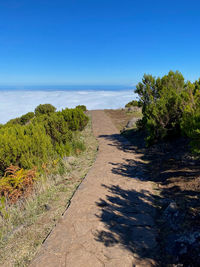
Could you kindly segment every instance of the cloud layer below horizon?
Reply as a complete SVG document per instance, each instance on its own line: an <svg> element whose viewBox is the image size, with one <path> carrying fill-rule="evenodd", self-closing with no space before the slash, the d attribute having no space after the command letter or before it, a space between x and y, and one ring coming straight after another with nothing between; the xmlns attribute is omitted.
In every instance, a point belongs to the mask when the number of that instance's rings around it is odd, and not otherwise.
<svg viewBox="0 0 200 267"><path fill-rule="evenodd" d="M81 104L86 105L89 110L98 109L115 109L124 107L125 104L132 100L136 98L136 96L132 90L109 91L97 90L82 90L78 91L0 91L0 123L5 123L9 120L20 116L28 112L33 111L37 105L42 104L49 103L55 106L59 110L66 107L71 108Z"/></svg>

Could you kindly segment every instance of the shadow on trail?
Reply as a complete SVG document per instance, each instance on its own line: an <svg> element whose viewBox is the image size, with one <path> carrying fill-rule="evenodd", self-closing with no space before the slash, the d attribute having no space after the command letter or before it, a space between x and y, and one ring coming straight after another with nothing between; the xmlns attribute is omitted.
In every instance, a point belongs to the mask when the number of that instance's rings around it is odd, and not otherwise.
<svg viewBox="0 0 200 267"><path fill-rule="evenodd" d="M144 259L153 260L158 264L159 260L159 250L156 239L157 235L153 217L158 213L154 204L156 196L154 196L148 191L142 190L138 193L135 189L130 190L126 190L118 186L107 186L103 184L102 186L106 188L108 192L105 199L100 199L96 204L101 210L101 215L95 215L104 223L106 230L98 231L95 234L95 240L102 243L107 247L119 246L137 255L138 260L146 260ZM144 177L143 170L138 168L138 163L127 160L127 167L120 163L110 163L113 167L111 172L127 177L137 179L143 181ZM134 144L132 144L120 134L116 134L112 135L102 135L98 138L105 138L111 141L108 145L115 146L120 150L122 150L127 153L133 153L141 154L145 147L141 145L140 151Z"/></svg>
<svg viewBox="0 0 200 267"><path fill-rule="evenodd" d="M139 259L147 257L159 262L158 256L152 254L152 248L155 244L155 240L152 237L152 225L145 222L145 214L150 212L157 214L159 232L158 241L161 251L161 266L166 266L170 264L176 264L180 263L184 266L196 266L197 257L200 252L199 246L195 252L193 247L188 247L186 253L179 255L180 248L176 248L176 239L184 234L187 235L196 231L200 231L200 167L200 162L188 156L188 141L183 138L179 138L158 144L148 148L145 147L144 136L139 132L128 132L130 143L120 134L110 135L103 135L98 137L112 141L109 145L118 147L118 149L128 153L136 153L136 160L124 159L123 163L110 163L113 167L111 172L132 179L137 179L143 181L151 181L156 182L159 187L159 197L152 196L147 192L136 192L135 190L125 191L122 188L113 186L107 187L108 191L114 194L114 198L108 195L106 200L101 200L96 204L102 208L102 214L100 218L105 224L107 231L98 232L95 237L99 242L103 242L107 247L118 244L138 255ZM175 201L178 207L178 219L175 223L174 229L170 228L169 222L162 217L160 222L160 218L171 201ZM152 207L156 200L157 208ZM144 211L137 212L142 207ZM143 225L139 224L144 221ZM140 216L144 216L142 220Z"/></svg>
<svg viewBox="0 0 200 267"><path fill-rule="evenodd" d="M137 143L131 142L131 143L125 138L120 134L113 134L111 135L100 135L99 138L101 138L106 139L111 141L111 143L107 145L118 147L117 148L120 150L124 150L122 151L132 153L133 151L136 153L143 153L145 148L145 146L144 139L141 139L141 138L137 140Z"/></svg>
<svg viewBox="0 0 200 267"><path fill-rule="evenodd" d="M105 225L107 231L97 231L95 235L95 241L103 242L106 247L111 247L117 245L123 246L124 248L137 255L140 260L145 258L157 260L157 257L155 252L156 242L155 238L156 234L154 228L154 223L153 218L148 214L154 215L156 211L153 206L154 198L148 191L137 192L134 190L125 190L118 186L111 186L101 185L108 190L108 194L105 200L101 199L96 204L100 207L102 212L100 216L98 216Z"/></svg>

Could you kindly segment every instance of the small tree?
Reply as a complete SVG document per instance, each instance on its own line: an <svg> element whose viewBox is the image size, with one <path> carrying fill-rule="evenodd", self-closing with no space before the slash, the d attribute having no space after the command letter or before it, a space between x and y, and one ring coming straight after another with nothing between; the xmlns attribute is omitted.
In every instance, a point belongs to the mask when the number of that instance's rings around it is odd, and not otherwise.
<svg viewBox="0 0 200 267"><path fill-rule="evenodd" d="M142 107L143 118L140 123L140 127L146 128L148 135L146 140L147 144L151 143L169 136L176 135L180 133L180 121L182 114L182 93L184 93L185 85L184 78L180 72L176 71L177 72L170 71L169 73L161 78L156 78L151 75L144 75L143 80L136 87L135 93L138 93Z"/></svg>
<svg viewBox="0 0 200 267"><path fill-rule="evenodd" d="M21 116L20 119L20 124L24 125L30 121L34 116L34 112L30 112L26 113L26 114Z"/></svg>
<svg viewBox="0 0 200 267"><path fill-rule="evenodd" d="M37 116L47 114L45 115L50 115L50 114L55 112L56 110L56 109L53 105L49 104L41 104L35 108L35 115Z"/></svg>
<svg viewBox="0 0 200 267"><path fill-rule="evenodd" d="M84 112L88 110L87 109L85 105L80 105L76 106L76 109L80 109Z"/></svg>
<svg viewBox="0 0 200 267"><path fill-rule="evenodd" d="M190 145L191 143L192 151L196 154L200 154L200 78L199 80L194 82L193 84L189 82L187 84L187 90L184 96L185 100L183 114L181 121L181 127L182 133L190 138L191 140Z"/></svg>
<svg viewBox="0 0 200 267"><path fill-rule="evenodd" d="M133 100L129 102L125 105L126 108L133 107L138 107L139 106L139 102L137 100Z"/></svg>

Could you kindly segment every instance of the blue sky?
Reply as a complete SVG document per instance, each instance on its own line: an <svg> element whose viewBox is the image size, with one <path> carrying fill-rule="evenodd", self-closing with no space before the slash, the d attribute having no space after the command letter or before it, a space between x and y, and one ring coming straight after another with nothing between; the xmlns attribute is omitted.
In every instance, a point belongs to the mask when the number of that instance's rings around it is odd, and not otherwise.
<svg viewBox="0 0 200 267"><path fill-rule="evenodd" d="M134 85L141 80L144 73L150 73L157 76L167 73L170 69L181 71L186 79L194 80L200 77L200 1L158 0L136 0L16 0L0 0L0 85L129 85Z"/></svg>

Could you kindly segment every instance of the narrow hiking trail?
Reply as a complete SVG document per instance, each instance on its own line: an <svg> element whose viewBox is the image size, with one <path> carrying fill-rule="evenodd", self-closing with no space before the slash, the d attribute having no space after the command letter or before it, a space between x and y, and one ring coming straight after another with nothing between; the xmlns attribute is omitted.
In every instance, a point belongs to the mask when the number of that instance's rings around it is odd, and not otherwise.
<svg viewBox="0 0 200 267"><path fill-rule="evenodd" d="M129 267L134 266L156 266L157 249L156 236L156 229L153 218L155 214L156 209L153 204L154 184L147 179L144 174L142 169L140 169L141 155L132 147L128 141L121 136L107 115L102 111L92 111L93 128L94 134L97 138L99 142L99 149L96 161L91 169L71 200L71 204L60 221L45 242L30 266L39 266L58 267L62 266L71 267L125 266Z"/></svg>

